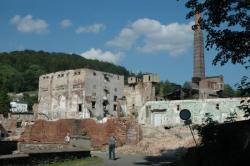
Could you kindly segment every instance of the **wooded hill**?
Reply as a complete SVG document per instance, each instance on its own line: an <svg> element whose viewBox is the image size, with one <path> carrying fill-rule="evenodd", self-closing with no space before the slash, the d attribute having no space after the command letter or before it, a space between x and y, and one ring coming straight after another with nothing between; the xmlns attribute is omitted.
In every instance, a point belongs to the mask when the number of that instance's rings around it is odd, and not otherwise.
<svg viewBox="0 0 250 166"><path fill-rule="evenodd" d="M129 71L125 67L115 65L111 63L94 60L87 59L79 55L74 54L58 53L54 52L50 53L49 52L41 51L26 50L24 51L4 52L0 53L0 88L5 90L9 92L18 92L38 90L38 86L39 76L43 74L48 73L64 70L74 69L81 68L86 68L123 75L126 77L129 75Z"/></svg>

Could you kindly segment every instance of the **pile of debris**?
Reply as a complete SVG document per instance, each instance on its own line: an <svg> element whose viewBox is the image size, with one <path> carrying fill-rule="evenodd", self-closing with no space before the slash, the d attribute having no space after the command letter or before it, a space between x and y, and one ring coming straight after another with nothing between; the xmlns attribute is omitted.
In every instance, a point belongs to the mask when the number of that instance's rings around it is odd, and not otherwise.
<svg viewBox="0 0 250 166"><path fill-rule="evenodd" d="M136 145L126 145L117 149L118 153L129 154L136 154L151 155L149 156L156 155L162 155L165 153L177 151L183 150L189 147L195 146L195 143L188 127L184 126L175 127L168 129L163 128L165 127L156 127L144 126L143 128L142 126L143 139ZM199 140L198 135L196 130L195 132L195 136L196 140Z"/></svg>

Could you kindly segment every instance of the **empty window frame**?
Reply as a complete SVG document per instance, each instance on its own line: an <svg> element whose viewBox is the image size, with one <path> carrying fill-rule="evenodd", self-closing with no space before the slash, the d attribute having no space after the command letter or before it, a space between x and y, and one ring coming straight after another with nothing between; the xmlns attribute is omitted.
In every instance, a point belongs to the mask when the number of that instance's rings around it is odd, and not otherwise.
<svg viewBox="0 0 250 166"><path fill-rule="evenodd" d="M117 105L115 103L113 106L113 110L116 111L117 111Z"/></svg>
<svg viewBox="0 0 250 166"><path fill-rule="evenodd" d="M113 99L115 100L113 101L117 101L117 96L115 95Z"/></svg>
<svg viewBox="0 0 250 166"><path fill-rule="evenodd" d="M93 110L95 107L96 109L95 104L96 106L96 101L91 101Z"/></svg>
<svg viewBox="0 0 250 166"><path fill-rule="evenodd" d="M217 102L216 106L216 109L219 110L219 104Z"/></svg>
<svg viewBox="0 0 250 166"><path fill-rule="evenodd" d="M82 104L78 104L78 112L82 112Z"/></svg>

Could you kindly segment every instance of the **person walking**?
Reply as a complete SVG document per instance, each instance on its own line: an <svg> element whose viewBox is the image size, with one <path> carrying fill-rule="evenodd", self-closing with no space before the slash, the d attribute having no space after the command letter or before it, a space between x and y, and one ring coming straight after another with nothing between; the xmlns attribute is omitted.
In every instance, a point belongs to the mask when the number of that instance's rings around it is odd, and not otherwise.
<svg viewBox="0 0 250 166"><path fill-rule="evenodd" d="M116 140L114 136L112 135L109 139L109 143L108 141L109 147L109 159L111 159L115 160L115 154Z"/></svg>

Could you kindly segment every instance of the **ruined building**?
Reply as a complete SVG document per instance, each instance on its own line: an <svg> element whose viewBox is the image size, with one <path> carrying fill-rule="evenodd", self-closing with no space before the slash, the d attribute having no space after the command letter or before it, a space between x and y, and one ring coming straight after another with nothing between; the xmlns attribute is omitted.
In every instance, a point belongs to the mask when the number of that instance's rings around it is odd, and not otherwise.
<svg viewBox="0 0 250 166"><path fill-rule="evenodd" d="M184 100L160 101L152 101L146 102L143 106L138 112L138 120L139 124L147 125L152 126L167 126L169 127L183 125L184 121L179 116L181 110L186 109L190 110L191 114L191 118L192 124L203 124L208 117L212 118L212 120L220 123L224 123L226 121L231 121L235 120L236 121L245 120L244 113L240 108L243 102L247 102L250 98L217 98L215 99L206 99Z"/></svg>
<svg viewBox="0 0 250 166"><path fill-rule="evenodd" d="M159 82L160 80L159 75L153 74L147 74L140 77L133 76L128 78L128 84L124 89L124 94L126 98L127 110L130 113L135 113L148 101L156 100L155 99L155 89L154 84Z"/></svg>
<svg viewBox="0 0 250 166"><path fill-rule="evenodd" d="M194 32L194 55L193 64L194 62L193 70L193 74L192 83L193 83L198 86L199 92L199 98L209 98L218 97L218 92L223 90L224 88L224 79L222 75L218 76L206 77L205 74L205 69L204 54L203 37L202 28L199 21L201 17L200 13L196 13L195 18L195 25L191 26Z"/></svg>
<svg viewBox="0 0 250 166"><path fill-rule="evenodd" d="M117 116L117 110L122 108L119 104L119 99L122 99L123 95L124 83L124 76L103 72L93 70L89 69L77 69L75 70L71 70L61 71L40 76L39 80L38 113L38 118L53 119L68 119L66 118L80 119L92 117L101 118L108 116Z"/></svg>

